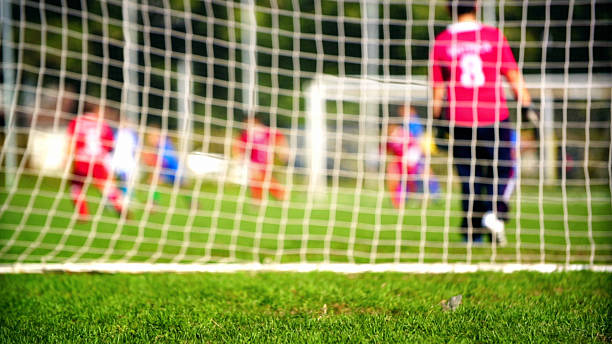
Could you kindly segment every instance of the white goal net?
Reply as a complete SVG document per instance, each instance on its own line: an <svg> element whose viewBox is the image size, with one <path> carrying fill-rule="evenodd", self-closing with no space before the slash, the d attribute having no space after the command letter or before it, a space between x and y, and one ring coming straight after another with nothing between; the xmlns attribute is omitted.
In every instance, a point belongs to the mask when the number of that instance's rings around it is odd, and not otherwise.
<svg viewBox="0 0 612 344"><path fill-rule="evenodd" d="M607 34L612 26L611 0L533 1L482 1L477 16L482 22L498 27L506 36L540 119L537 129L520 115L521 110L508 85L504 85L509 107L513 173L504 192L490 197L503 198L510 208L505 224L506 242L463 222L462 200L488 196L463 195L452 152L457 139L449 134L449 122L434 118L431 78L433 41L452 21L446 1L354 0L307 1L289 0L79 0L2 0L2 121L0 161L0 271L37 271L49 269L124 271L221 271L247 269L370 271L452 271L538 269L612 269L612 44ZM399 131L409 132L401 158L392 155Z"/></svg>

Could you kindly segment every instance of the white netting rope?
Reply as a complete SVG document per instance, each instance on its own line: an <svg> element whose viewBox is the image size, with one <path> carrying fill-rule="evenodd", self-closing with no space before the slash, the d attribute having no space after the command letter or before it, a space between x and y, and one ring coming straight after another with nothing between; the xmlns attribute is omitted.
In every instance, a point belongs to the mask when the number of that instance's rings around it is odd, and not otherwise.
<svg viewBox="0 0 612 344"><path fill-rule="evenodd" d="M447 122L433 118L428 76L433 64L429 54L436 36L451 22L443 1L385 1L353 0L312 3L272 1L265 5L249 0L236 1L142 0L127 3L117 0L55 4L26 0L5 0L12 16L3 26L2 49L11 49L16 61L5 61L11 54L3 54L3 92L14 92L13 98L5 96L0 175L6 180L0 189L0 262L9 271L25 271L28 263L36 270L118 264L155 271L158 265L192 264L195 271L216 263L231 263L275 269L297 263L297 269L336 269L335 264L368 264L405 272L407 263L434 271L441 264L456 270L458 264L504 270L510 263L530 270L535 263L555 265L554 269L612 265L611 224L612 180L610 126L612 87L609 64L597 54L612 45L601 39L601 29L612 22L598 15L599 6L611 5L609 1L483 1L483 18L505 32L540 113L539 138L533 138L527 122L518 115L511 125L517 136L515 183L506 247L470 239L475 230L470 222L466 243L460 237L461 197L478 200L476 193L462 197L451 151L464 142L451 136L434 136ZM114 187L108 183L98 190L92 173L81 179L90 214L85 220L74 207L72 157L51 142L68 144L66 125L95 101L117 116L103 120L115 130L127 125L134 127L138 144L134 153L141 172L126 180L125 208L118 214L113 207ZM420 190L401 190L397 208L388 187L390 128L401 121L396 109L400 105L413 105L418 113L404 124L419 124L438 150L423 149L420 157L424 172L419 175L402 174L397 178L402 189L417 177ZM273 148L289 155L274 162L258 181L249 156L261 143L245 141L243 156L235 156L234 148L250 117L264 118L265 125L281 133L287 146ZM175 145L177 166L166 166L162 145L152 146L148 140L158 126L159 135ZM45 156L61 155L65 163L47 167ZM265 192L279 183L287 199ZM513 117L522 107L512 99L508 104ZM264 190L261 200L254 199L255 185ZM476 135L471 136L472 155L477 154ZM499 148L505 144L497 134L492 144ZM471 185L486 182L472 174ZM502 178L494 172L491 181L496 186ZM494 149L493 165L503 162ZM502 197L494 187L493 204ZM177 173L169 183L167 173Z"/></svg>

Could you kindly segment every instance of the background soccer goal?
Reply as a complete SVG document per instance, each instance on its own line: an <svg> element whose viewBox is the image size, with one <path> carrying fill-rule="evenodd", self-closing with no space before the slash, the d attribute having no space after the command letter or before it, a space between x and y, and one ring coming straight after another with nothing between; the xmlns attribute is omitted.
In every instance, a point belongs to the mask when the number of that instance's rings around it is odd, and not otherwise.
<svg viewBox="0 0 612 344"><path fill-rule="evenodd" d="M429 55L434 39L450 22L445 1L355 0L338 1L258 0L159 0L47 1L2 0L2 124L0 162L0 263L4 272L61 269L127 271L146 270L328 269L333 270L470 271L476 269L541 269L576 268L609 269L612 265L612 121L612 44L608 34L612 25L612 1L482 1L481 20L503 29L543 119L537 134L516 115L517 103L509 101L517 138L517 166L507 247L462 242L458 229L461 219L460 194L440 122L432 120L428 79ZM127 184L130 217L117 216L104 196L91 186L86 193L93 217L81 222L70 197L70 161L66 125L90 102L99 102L108 109L106 119L115 128L132 125L140 138L136 156L143 162L147 133L155 126L175 144L183 177L172 184L151 183L148 175L160 175L160 167L141 164ZM386 142L388 124L396 122L401 105L415 108L412 119L421 125L428 143L423 145L424 186L394 209L386 185ZM232 147L252 114L287 137L288 155L273 165L274 176L283 184L288 198L279 201L265 194L261 202L252 199L246 162L233 156ZM429 179L436 179L440 190L429 188Z"/></svg>

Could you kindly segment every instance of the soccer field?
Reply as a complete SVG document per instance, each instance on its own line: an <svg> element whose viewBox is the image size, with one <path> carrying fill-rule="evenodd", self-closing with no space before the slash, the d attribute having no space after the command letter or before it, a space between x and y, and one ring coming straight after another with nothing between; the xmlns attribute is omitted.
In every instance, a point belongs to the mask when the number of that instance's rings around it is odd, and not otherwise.
<svg viewBox="0 0 612 344"><path fill-rule="evenodd" d="M493 342L608 343L612 337L610 322L612 273L572 272L546 274L532 272L449 274L366 273L362 274L242 272L229 274L196 273L188 274L71 274L61 273L0 275L0 343L38 342L250 342ZM0 219L0 238L3 249L1 263L122 261L133 262L268 262L276 260L279 231L285 230L281 262L348 262L348 233L356 232L355 263L369 263L374 244L373 227L378 223L381 229L374 262L388 262L396 247L382 245L387 237L394 243L397 224L401 224L401 262L418 262L421 234L426 234L425 262L438 262L444 248L430 244L443 242L444 204L434 202L421 213L420 202L409 202L403 211L394 210L388 199L379 200L378 193L366 189L358 200L344 192L335 202L318 203L312 210L305 209L305 196L295 192L288 203L273 201L261 206L252 205L237 186L228 186L219 192L217 183L202 184L198 209L191 209L182 197L172 201L170 190L162 195L162 204L151 213L144 211L148 190L138 190L132 206L132 218L123 224L111 209L106 209L97 191L89 192L93 212L99 215L86 224L73 221L74 209L68 193L57 179L23 176L14 195L1 194L8 204ZM544 195L546 262L564 262L564 249L563 209L558 190L546 187ZM537 191L524 187L519 251L525 262L539 262L539 225ZM610 200L608 189L592 189L592 216L598 263L610 264ZM455 231L460 217L458 200L453 196L448 250L449 262L465 262L469 250L474 262L491 261L492 249L489 245L467 248ZM567 222L572 245L571 263L586 263L589 252L574 249L587 242L587 205L575 202L568 207L570 218L586 220ZM516 222L510 222L510 246L496 251L496 262L516 261ZM462 303L453 311L445 311L441 303L462 294ZM333 216L335 227L325 227ZM258 247L255 233L261 233ZM278 220L287 217L284 225Z"/></svg>
<svg viewBox="0 0 612 344"><path fill-rule="evenodd" d="M172 198L170 190L162 194L161 203L150 211L145 210L148 190L138 189L131 205L131 219L121 221L110 207L106 208L97 190L90 190L88 197L92 206L93 220L86 222L77 222L67 186L63 188L58 179L23 176L14 194L0 193L0 197L7 202L0 217L0 262L5 264L35 262L53 263L108 262L191 263L225 262L302 263L338 262L371 263L398 262L406 263L429 262L459 262L588 263L591 252L595 252L594 263L608 264L612 263L612 226L610 194L607 188L591 188L591 213L584 197L584 188L571 189L567 202L558 202L562 195L556 187L546 187L540 196L537 189L522 187L519 224L513 212L508 228L509 244L506 248L494 247L489 244L470 246L462 242L457 230L461 214L458 195L452 194L450 211L446 212L443 198L422 208L422 202L414 200L401 210L394 210L386 194L372 190L363 190L360 199L348 192L337 193L337 199L309 203L304 194L295 191L288 202L270 201L259 206L251 203L248 196L240 187L229 185L221 189L214 183L203 184L198 199L198 208L191 208L183 197ZM589 229L592 233L593 243L589 242Z"/></svg>
<svg viewBox="0 0 612 344"><path fill-rule="evenodd" d="M612 343L612 0L571 1L331 0L317 1L197 0L0 0L1 63L0 77L0 343L226 343L534 343Z"/></svg>
<svg viewBox="0 0 612 344"><path fill-rule="evenodd" d="M0 343L42 342L49 343L81 342L184 343L199 342L266 343L370 342L385 343L420 342L448 343L471 342L499 343L503 342L526 343L609 343L611 339L612 275L608 273L578 272L544 274L531 272L507 274L481 272L472 274L417 275L393 273L348 275L328 273L145 274L86 274L0 275L0 308ZM462 303L453 311L444 311L440 303L456 295L462 295Z"/></svg>

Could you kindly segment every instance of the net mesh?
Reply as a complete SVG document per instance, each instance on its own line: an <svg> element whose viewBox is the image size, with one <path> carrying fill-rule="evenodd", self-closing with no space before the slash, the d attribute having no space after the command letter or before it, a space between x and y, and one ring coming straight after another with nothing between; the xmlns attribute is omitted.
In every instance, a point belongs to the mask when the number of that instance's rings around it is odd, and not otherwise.
<svg viewBox="0 0 612 344"><path fill-rule="evenodd" d="M612 261L611 75L612 45L606 34L612 24L611 1L483 1L478 17L504 31L541 118L537 131L518 114L520 107L507 87L511 120L508 126L515 134L515 173L507 196L511 209L506 227L508 245L462 239L459 229L463 215L461 190L450 150L456 142L443 131L448 122L432 118L431 85L427 82L433 61L429 58L435 37L452 22L444 1L325 1L271 0L213 1L163 0L49 1L3 0L2 46L3 118L0 182L0 263L7 265L30 263L195 263L370 263L444 263L536 263L610 265ZM69 122L96 108L98 128L108 125L114 133L103 164L112 175L102 184L92 172L75 175L77 137L68 135ZM421 128L418 143L406 157L419 166L412 174L391 174L392 157L388 150L394 128L403 124ZM413 185L397 194L396 185ZM79 210L82 203L89 205L87 215ZM402 111L413 112L407 123Z"/></svg>

